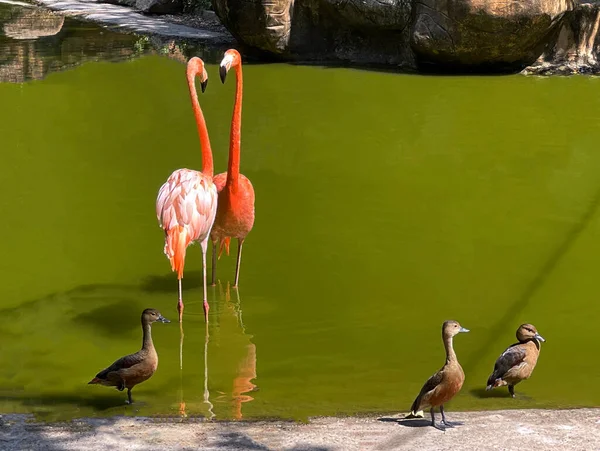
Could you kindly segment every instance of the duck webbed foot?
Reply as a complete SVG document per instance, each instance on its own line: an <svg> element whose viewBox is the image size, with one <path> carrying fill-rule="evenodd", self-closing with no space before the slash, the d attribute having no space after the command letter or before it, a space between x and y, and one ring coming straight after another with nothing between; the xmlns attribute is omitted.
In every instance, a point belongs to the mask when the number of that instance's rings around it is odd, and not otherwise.
<svg viewBox="0 0 600 451"><path fill-rule="evenodd" d="M451 428L455 427L455 424L451 423L452 422L447 421L445 415L443 406L444 405L440 406L440 410L442 417L442 419L441 424L447 427Z"/></svg>
<svg viewBox="0 0 600 451"><path fill-rule="evenodd" d="M441 424L436 424L435 419L434 410L433 406L430 410L431 418L431 426L441 431L445 431L445 429L443 425Z"/></svg>

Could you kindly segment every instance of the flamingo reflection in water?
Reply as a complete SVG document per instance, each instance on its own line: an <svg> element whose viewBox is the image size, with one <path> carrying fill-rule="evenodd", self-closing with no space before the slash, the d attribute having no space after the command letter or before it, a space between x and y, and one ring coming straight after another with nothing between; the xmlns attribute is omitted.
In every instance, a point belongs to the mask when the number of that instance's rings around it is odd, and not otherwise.
<svg viewBox="0 0 600 451"><path fill-rule="evenodd" d="M257 386L251 382L256 378L256 346L250 339L253 337L246 334L245 327L243 323L239 291L236 287L232 290L236 293L237 301L235 304L231 302L231 293L229 284L228 282L225 294L226 305L228 309L238 320L239 329L242 333L242 337L247 340L242 358L238 362L236 376L233 381L232 397L233 409L232 415L236 419L242 419L242 404L253 400L255 398L246 394L257 390ZM222 295L222 287L220 284L219 288Z"/></svg>
<svg viewBox="0 0 600 451"><path fill-rule="evenodd" d="M222 410L220 406L227 405L227 411L220 416L236 419L243 419L242 405L255 399L248 394L257 390L256 385L252 382L256 377L256 347L252 341L252 336L247 334L242 318L241 303L238 289L230 287L229 283L224 287L219 281L218 288L218 299L214 300L215 318L205 329L204 342L203 405L206 418L211 419ZM183 417L187 416L186 405L183 393L183 377L180 386L179 415ZM211 396L209 388L209 360L211 364L211 374L219 388L213 388L216 392L216 396ZM218 344L218 352L213 359L209 359L209 347L211 341ZM183 368L183 326L180 327L180 367ZM228 384L227 380L231 380L231 389L226 389ZM234 291L235 301L231 300Z"/></svg>
<svg viewBox="0 0 600 451"><path fill-rule="evenodd" d="M209 332L209 328L205 326L204 349L204 382L203 403L207 405L208 419L211 419L215 417L213 410L214 406L210 401L210 394L208 388L208 354ZM183 347L184 337L183 324L180 322L180 339L179 350L180 372L180 389L179 414L182 417L187 417L186 406L183 388Z"/></svg>

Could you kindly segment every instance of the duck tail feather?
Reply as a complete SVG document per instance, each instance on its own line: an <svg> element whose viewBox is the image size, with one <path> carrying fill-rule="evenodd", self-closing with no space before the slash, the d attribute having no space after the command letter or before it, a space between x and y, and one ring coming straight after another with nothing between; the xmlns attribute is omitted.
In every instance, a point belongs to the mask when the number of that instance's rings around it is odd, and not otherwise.
<svg viewBox="0 0 600 451"><path fill-rule="evenodd" d="M101 380L99 378L95 377L89 382L87 383L90 384L100 384L101 382Z"/></svg>

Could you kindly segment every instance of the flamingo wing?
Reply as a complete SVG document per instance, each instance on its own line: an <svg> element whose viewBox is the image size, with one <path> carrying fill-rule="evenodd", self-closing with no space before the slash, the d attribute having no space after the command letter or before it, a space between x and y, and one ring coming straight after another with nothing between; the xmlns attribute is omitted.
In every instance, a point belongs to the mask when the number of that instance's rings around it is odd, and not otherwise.
<svg viewBox="0 0 600 451"><path fill-rule="evenodd" d="M178 226L186 228L191 241L202 241L208 236L216 215L217 199L217 191L214 183L200 172L181 168L173 173L159 191L156 206L157 217L160 225L166 232Z"/></svg>
<svg viewBox="0 0 600 451"><path fill-rule="evenodd" d="M211 179L200 172L187 169L181 169L174 172L160 189L157 198L156 210L159 223L166 235L165 246L165 253L171 261L172 267L182 277L185 255L185 250L190 243L194 241L202 242L207 239L214 222L217 208L217 189Z"/></svg>

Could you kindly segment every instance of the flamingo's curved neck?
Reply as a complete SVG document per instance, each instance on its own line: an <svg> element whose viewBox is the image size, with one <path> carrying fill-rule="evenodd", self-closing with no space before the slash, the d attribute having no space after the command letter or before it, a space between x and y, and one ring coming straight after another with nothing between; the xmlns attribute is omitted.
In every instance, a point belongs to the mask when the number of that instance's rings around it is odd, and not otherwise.
<svg viewBox="0 0 600 451"><path fill-rule="evenodd" d="M199 104L195 83L195 78L198 71L193 68L188 68L187 74L188 84L194 114L197 126L199 138L201 146L202 158L202 173L207 176L212 178L214 173L213 170L213 159L208 132L205 120Z"/></svg>
<svg viewBox="0 0 600 451"><path fill-rule="evenodd" d="M232 118L232 122L230 132L230 140L229 155L227 179L226 183L228 187L235 189L238 185L240 169L240 156L241 134L241 120L242 106L243 84L243 80L241 62L235 66L236 76L236 88L234 108Z"/></svg>

